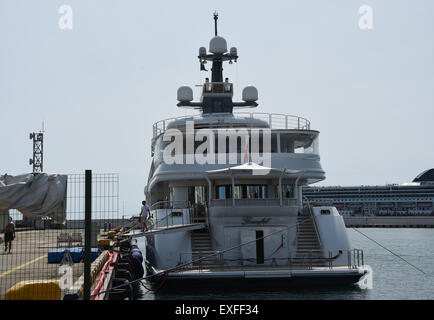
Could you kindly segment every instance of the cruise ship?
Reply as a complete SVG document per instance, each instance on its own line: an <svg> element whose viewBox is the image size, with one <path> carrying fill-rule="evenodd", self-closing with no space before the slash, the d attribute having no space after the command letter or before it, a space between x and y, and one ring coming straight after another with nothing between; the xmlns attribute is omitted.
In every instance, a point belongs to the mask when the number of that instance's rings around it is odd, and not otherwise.
<svg viewBox="0 0 434 320"><path fill-rule="evenodd" d="M336 207L341 215L358 216L358 215L369 216L430 216L434 215L434 168L423 171L417 175L411 183L405 183L401 185L395 184L390 184L382 186L350 186L346 187L334 186L326 186L320 187L308 186L303 189L303 193L310 202L315 203L327 203Z"/></svg>
<svg viewBox="0 0 434 320"><path fill-rule="evenodd" d="M297 116L271 113L239 112L239 108L254 108L258 106L258 90L252 85L243 89L241 102L233 101L233 83L223 76L223 62L236 63L239 58L236 47L228 49L226 40L217 33L217 14L214 14L215 36L209 41L209 50L201 46L198 57L201 69L206 71L206 64L210 63L211 80L207 77L203 85L200 101L194 102L192 88L181 86L177 91L178 107L196 109L199 114L162 120L153 124L152 163L144 193L152 215L145 232L133 234L146 252L146 272L153 287L174 289L252 286L272 289L297 285L357 284L368 276L369 269L364 262L363 250L351 245L342 217L334 206L317 206L303 203L302 187L325 179L325 173L321 166L318 145L319 131L313 129L309 120Z"/></svg>

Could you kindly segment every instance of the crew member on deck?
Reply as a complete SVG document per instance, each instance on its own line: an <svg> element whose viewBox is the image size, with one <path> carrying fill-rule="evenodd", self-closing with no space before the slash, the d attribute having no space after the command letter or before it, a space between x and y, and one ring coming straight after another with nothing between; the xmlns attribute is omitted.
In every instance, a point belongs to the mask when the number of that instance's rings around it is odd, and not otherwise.
<svg viewBox="0 0 434 320"><path fill-rule="evenodd" d="M151 215L149 207L146 205L146 201L142 201L142 206L141 211L139 217L140 217L139 220L142 224L142 232L144 232L146 228L146 232L148 229L146 222L146 221L151 219Z"/></svg>

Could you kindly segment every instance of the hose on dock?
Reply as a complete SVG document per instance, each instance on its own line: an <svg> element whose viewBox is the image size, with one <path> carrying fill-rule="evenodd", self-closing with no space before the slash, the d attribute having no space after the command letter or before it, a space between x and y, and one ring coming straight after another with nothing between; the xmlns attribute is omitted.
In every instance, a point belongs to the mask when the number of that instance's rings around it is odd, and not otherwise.
<svg viewBox="0 0 434 320"><path fill-rule="evenodd" d="M135 239L126 239L119 242L119 258L114 267L113 279L111 281L111 288L108 290L102 290L105 288L100 285L97 291L92 293L91 297L95 297L103 293L107 292L107 300L114 300L135 299L137 292L137 287L139 284L133 281L143 277L144 271L142 263L143 263L143 255L138 247Z"/></svg>
<svg viewBox="0 0 434 320"><path fill-rule="evenodd" d="M109 273L109 271L110 267L114 267L109 265L113 263L114 263L117 254L116 253L108 252L109 258L108 258L100 272L97 284L90 295L94 296L90 299L93 300L98 300L102 299L101 295L95 295L100 291L101 291Z"/></svg>

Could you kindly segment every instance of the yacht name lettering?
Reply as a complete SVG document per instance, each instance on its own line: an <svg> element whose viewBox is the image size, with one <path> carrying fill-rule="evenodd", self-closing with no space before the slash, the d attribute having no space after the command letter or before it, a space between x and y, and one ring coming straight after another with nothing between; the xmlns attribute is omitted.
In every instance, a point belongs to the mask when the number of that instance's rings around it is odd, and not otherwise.
<svg viewBox="0 0 434 320"><path fill-rule="evenodd" d="M208 314L210 307L208 307L194 306L190 307L183 304L182 303L182 307L176 307L175 314L180 315L201 315L205 318Z"/></svg>
<svg viewBox="0 0 434 320"><path fill-rule="evenodd" d="M243 224L258 224L256 225L264 224L268 223L271 219L272 218L263 218L259 220L256 220L250 217L243 217Z"/></svg>

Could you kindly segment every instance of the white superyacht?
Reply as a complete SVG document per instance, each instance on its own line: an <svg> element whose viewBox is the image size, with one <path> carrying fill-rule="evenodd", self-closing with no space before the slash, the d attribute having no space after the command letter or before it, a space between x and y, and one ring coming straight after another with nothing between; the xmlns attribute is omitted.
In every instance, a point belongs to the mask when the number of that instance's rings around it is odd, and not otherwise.
<svg viewBox="0 0 434 320"><path fill-rule="evenodd" d="M270 289L299 285L346 284L358 283L367 273L368 267L364 265L363 251L351 246L343 220L334 206L308 203L302 196L302 187L325 179L325 173L321 166L318 145L319 131L312 129L308 119L290 115L233 111L242 108L253 108L257 106L258 93L256 87L248 86L242 92L243 102L233 102L233 84L223 77L223 62L237 62L238 56L235 46L228 50L226 40L217 34L217 15L214 13L215 35L210 42L208 51L203 46L199 50L199 61L203 71L207 62L211 64L211 81L207 77L202 89L200 102L193 102L193 90L185 85L178 90L178 107L197 109L200 114L162 120L153 125L152 162L145 193L152 215L147 231L136 235L143 247L146 239L146 270L154 287L177 288L245 286L262 287Z"/></svg>

